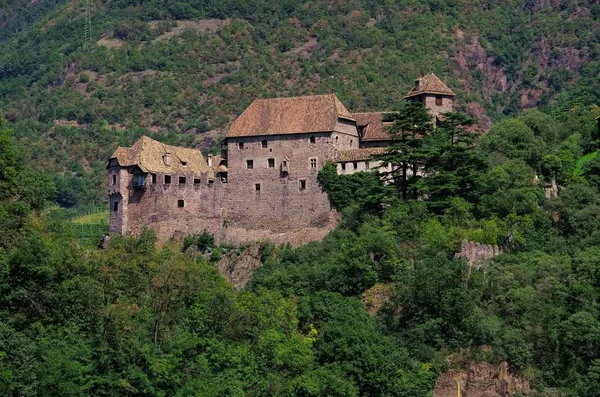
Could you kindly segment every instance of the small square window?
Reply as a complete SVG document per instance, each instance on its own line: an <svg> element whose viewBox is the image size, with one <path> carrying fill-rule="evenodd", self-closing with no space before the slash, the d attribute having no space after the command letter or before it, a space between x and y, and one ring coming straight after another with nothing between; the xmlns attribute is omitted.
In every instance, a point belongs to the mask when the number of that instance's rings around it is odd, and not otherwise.
<svg viewBox="0 0 600 397"><path fill-rule="evenodd" d="M201 183L201 179L199 178L194 178L193 181L194 184L197 185Z"/></svg>
<svg viewBox="0 0 600 397"><path fill-rule="evenodd" d="M119 202L113 202L113 212L118 212L119 204Z"/></svg>
<svg viewBox="0 0 600 397"><path fill-rule="evenodd" d="M341 169L344 170L346 169L346 164L345 163L341 163Z"/></svg>
<svg viewBox="0 0 600 397"><path fill-rule="evenodd" d="M261 143L262 148L267 148L268 144L267 140L262 140Z"/></svg>
<svg viewBox="0 0 600 397"><path fill-rule="evenodd" d="M436 107L437 106L442 106L443 102L443 97L440 95L436 95L435 100Z"/></svg>
<svg viewBox="0 0 600 397"><path fill-rule="evenodd" d="M239 142L238 145L239 149L244 149L244 142Z"/></svg>
<svg viewBox="0 0 600 397"><path fill-rule="evenodd" d="M185 205L184 200L178 200L177 203L177 207L180 208L184 208Z"/></svg>
<svg viewBox="0 0 600 397"><path fill-rule="evenodd" d="M300 180L299 183L299 190L302 191L306 190L306 180Z"/></svg>
<svg viewBox="0 0 600 397"><path fill-rule="evenodd" d="M112 177L112 184L115 185L117 180L116 175L117 174L113 174Z"/></svg>
<svg viewBox="0 0 600 397"><path fill-rule="evenodd" d="M156 178L156 174L151 174L151 178L152 184L156 184L157 179Z"/></svg>
<svg viewBox="0 0 600 397"><path fill-rule="evenodd" d="M256 192L260 192L261 190L261 185L260 183L256 183L255 186L255 190Z"/></svg>
<svg viewBox="0 0 600 397"><path fill-rule="evenodd" d="M268 168L275 168L275 159L271 158L269 158L268 161Z"/></svg>
<svg viewBox="0 0 600 397"><path fill-rule="evenodd" d="M246 160L247 168L248 169L253 169L253 160Z"/></svg>
<svg viewBox="0 0 600 397"><path fill-rule="evenodd" d="M316 140L314 136L310 136L309 140L311 144L315 144L316 142Z"/></svg>
<svg viewBox="0 0 600 397"><path fill-rule="evenodd" d="M164 178L164 184L170 184L171 182L171 176L169 175L165 175Z"/></svg>
<svg viewBox="0 0 600 397"><path fill-rule="evenodd" d="M316 169L317 167L317 159L315 158L311 158L310 161L310 168L312 169Z"/></svg>
<svg viewBox="0 0 600 397"><path fill-rule="evenodd" d="M353 162L353 166L354 170L357 170L358 168L358 164L357 162Z"/></svg>
<svg viewBox="0 0 600 397"><path fill-rule="evenodd" d="M179 179L179 184L185 184L186 182L186 177L184 177L180 176Z"/></svg>

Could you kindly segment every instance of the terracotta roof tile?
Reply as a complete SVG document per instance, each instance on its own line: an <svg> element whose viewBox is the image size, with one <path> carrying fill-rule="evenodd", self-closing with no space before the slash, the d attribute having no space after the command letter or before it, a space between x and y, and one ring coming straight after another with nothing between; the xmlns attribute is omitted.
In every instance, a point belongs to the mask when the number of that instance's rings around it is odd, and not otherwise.
<svg viewBox="0 0 600 397"><path fill-rule="evenodd" d="M143 136L131 147L118 147L110 158L116 159L120 166L138 166L143 172L187 175L199 176L208 172L210 177L214 177L214 171L210 168L199 150L167 145L147 137ZM165 164L163 157L167 153L171 156L170 165Z"/></svg>
<svg viewBox="0 0 600 397"><path fill-rule="evenodd" d="M445 83L441 80L433 73L432 73L417 79L418 83L403 97L406 98L426 93L429 94L436 94L453 96L455 95Z"/></svg>
<svg viewBox="0 0 600 397"><path fill-rule="evenodd" d="M355 119L358 127L362 129L361 141L381 141L392 140L387 130L387 128L393 124L392 122L384 122L383 118L386 113L378 112L371 112L369 113L352 113Z"/></svg>
<svg viewBox="0 0 600 397"><path fill-rule="evenodd" d="M352 115L334 94L284 98L260 99L254 101L232 124L226 136L233 137L312 133L333 131L339 118L354 121Z"/></svg>
<svg viewBox="0 0 600 397"><path fill-rule="evenodd" d="M351 161L358 161L367 160L378 154L384 153L387 150L384 148L365 148L361 149L354 149L343 151L339 151L336 156L336 161L340 162Z"/></svg>

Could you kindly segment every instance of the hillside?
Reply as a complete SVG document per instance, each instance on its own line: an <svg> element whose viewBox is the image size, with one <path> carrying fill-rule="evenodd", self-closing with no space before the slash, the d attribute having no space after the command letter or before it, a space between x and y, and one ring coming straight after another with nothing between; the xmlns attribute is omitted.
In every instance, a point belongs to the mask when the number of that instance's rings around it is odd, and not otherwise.
<svg viewBox="0 0 600 397"><path fill-rule="evenodd" d="M4 3L0 14L0 99L6 118L14 123L20 143L31 153L31 160L37 168L64 174L64 185L83 184L100 185L101 164L118 144L129 144L141 134L169 134L172 142L197 145L206 150L214 146L223 130L256 97L290 96L334 91L352 111L383 110L395 108L416 77L434 69L458 95L459 109L476 116L484 130L495 120L536 105L546 108L555 103L564 108L598 102L598 83L600 40L600 6L592 1L486 1L406 0L401 2L359 1L198 1L188 2L142 1L46 1L26 2L15 0ZM98 190L81 202L103 202Z"/></svg>

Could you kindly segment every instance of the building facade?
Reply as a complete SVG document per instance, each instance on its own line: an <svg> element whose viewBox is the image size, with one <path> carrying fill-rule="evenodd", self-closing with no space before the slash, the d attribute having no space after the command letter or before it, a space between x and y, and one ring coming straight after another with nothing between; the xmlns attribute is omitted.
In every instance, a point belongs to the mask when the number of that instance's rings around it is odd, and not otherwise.
<svg viewBox="0 0 600 397"><path fill-rule="evenodd" d="M223 141L221 155L205 159L199 150L170 146L144 136L131 147L116 149L107 166L111 233L137 233L146 228L154 229L160 242L207 230L220 241L238 243L265 239L273 242L298 244L321 239L337 225L339 214L330 207L327 195L317 182L317 174L327 161L336 162L340 175L376 169L390 171L371 157L384 151L391 142L384 113L350 113L334 94L312 96L255 100L233 123ZM421 87L422 95L428 95L426 85Z"/></svg>

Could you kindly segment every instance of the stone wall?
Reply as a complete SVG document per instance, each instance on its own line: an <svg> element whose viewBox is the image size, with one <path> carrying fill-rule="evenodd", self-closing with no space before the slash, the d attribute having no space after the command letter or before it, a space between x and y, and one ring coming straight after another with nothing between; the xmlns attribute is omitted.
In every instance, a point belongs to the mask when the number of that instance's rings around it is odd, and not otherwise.
<svg viewBox="0 0 600 397"><path fill-rule="evenodd" d="M251 137L228 139L228 172L227 215L228 239L237 239L238 235L244 235L241 240L267 238L271 239L279 235L324 231L329 231L335 226L337 219L336 213L330 207L327 195L321 188L317 181L318 172L328 160L335 159L335 135L330 133L283 135L275 137ZM345 134L339 134L338 145L345 139L348 146L353 138ZM282 161L287 161L287 169L282 169ZM248 161L252 161L252 168L248 168ZM357 137L354 137L356 147L358 147ZM243 141L243 148L238 144ZM262 146L266 139L266 147ZM270 166L269 159L273 159Z"/></svg>
<svg viewBox="0 0 600 397"><path fill-rule="evenodd" d="M434 119L441 114L455 111L454 110L454 101L453 97L449 96L442 96L442 105L440 106L436 105L436 95L428 94L424 94L424 104L430 111L433 115Z"/></svg>

